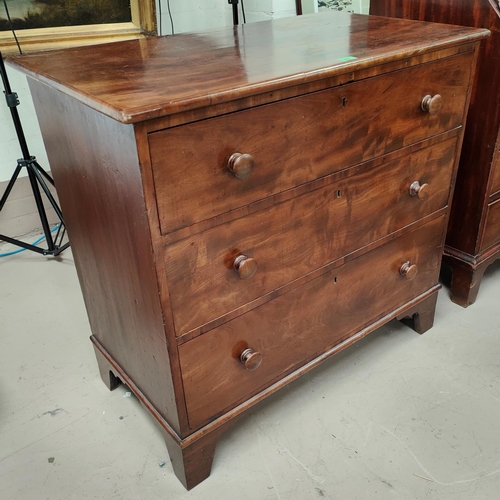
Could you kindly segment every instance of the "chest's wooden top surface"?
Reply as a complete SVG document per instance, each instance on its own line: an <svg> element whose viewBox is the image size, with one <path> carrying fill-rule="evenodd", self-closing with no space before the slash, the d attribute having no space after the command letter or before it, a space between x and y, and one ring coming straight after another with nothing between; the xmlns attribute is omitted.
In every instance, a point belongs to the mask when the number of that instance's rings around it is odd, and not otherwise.
<svg viewBox="0 0 500 500"><path fill-rule="evenodd" d="M382 63L484 38L488 35L488 31L468 28L370 16L332 12L250 24L203 33L158 37L21 56L11 59L9 63L48 85L74 97L95 109L124 123L131 123L278 89L376 65Z"/></svg>

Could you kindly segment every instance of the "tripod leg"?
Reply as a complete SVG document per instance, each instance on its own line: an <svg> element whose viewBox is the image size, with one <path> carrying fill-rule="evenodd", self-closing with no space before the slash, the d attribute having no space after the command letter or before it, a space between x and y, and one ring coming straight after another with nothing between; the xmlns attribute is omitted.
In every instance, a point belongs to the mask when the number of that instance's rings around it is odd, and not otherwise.
<svg viewBox="0 0 500 500"><path fill-rule="evenodd" d="M16 181L23 165L18 165L5 191L5 192L0 201L0 211L2 210L5 204L7 199L9 196Z"/></svg>
<svg viewBox="0 0 500 500"><path fill-rule="evenodd" d="M55 248L45 210L37 182L37 178L34 172L34 169L29 166L27 169L30 182L42 225L45 237L48 245L48 249L51 253Z"/></svg>
<svg viewBox="0 0 500 500"><path fill-rule="evenodd" d="M64 225L62 213L57 203L53 197L48 187L44 181L38 169L30 165L28 168L28 170L32 169L33 173L38 181L49 201L56 213L58 217Z"/></svg>
<svg viewBox="0 0 500 500"><path fill-rule="evenodd" d="M55 186L54 180L52 178L38 163L39 162L34 161L33 163L36 168L48 181L53 186Z"/></svg>

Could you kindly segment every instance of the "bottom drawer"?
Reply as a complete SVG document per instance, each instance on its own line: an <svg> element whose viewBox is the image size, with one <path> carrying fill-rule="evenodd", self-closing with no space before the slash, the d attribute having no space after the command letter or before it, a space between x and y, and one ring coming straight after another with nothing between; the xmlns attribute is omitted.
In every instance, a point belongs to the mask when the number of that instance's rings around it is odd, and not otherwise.
<svg viewBox="0 0 500 500"><path fill-rule="evenodd" d="M488 205L488 209L481 247L481 251L485 250L500 241L500 200L497 201Z"/></svg>
<svg viewBox="0 0 500 500"><path fill-rule="evenodd" d="M179 353L189 421L192 428L198 428L231 407L264 388L326 350L334 346L428 289L437 283L442 250L444 218L440 217L420 228L410 232L267 303L215 329L180 346ZM254 371L247 371L238 357L248 347L262 354L262 364ZM401 274L400 269L407 262L418 267L417 275L411 280Z"/></svg>

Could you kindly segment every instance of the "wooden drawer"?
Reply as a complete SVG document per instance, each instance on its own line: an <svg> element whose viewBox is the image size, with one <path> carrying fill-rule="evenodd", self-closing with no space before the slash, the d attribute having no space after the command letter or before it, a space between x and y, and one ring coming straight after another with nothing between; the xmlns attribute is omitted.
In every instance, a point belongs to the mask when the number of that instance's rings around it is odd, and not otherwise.
<svg viewBox="0 0 500 500"><path fill-rule="evenodd" d="M481 251L485 250L490 247L496 243L500 242L500 200L497 201L488 205L485 227L482 240Z"/></svg>
<svg viewBox="0 0 500 500"><path fill-rule="evenodd" d="M493 157L492 166L492 171L491 175L493 176L492 186L490 192L492 195L500 191L500 130L497 141L495 146L496 150Z"/></svg>
<svg viewBox="0 0 500 500"><path fill-rule="evenodd" d="M180 362L190 425L195 429L243 399L257 392L316 356L361 330L375 319L387 314L437 283L441 257L445 218L439 217L426 225L401 237L310 282L179 347ZM247 371L239 360L239 355L247 346L261 353L263 361L260 367L254 371ZM400 274L400 267L407 261L418 266L418 272L414 280L408 280Z"/></svg>
<svg viewBox="0 0 500 500"><path fill-rule="evenodd" d="M210 322L239 307L335 260L446 206L448 198L457 139L451 139L349 177L350 170L329 185L268 209L222 225L172 244L165 251L165 265L176 332L178 336ZM258 269L251 279L241 279L232 266L238 254L255 259ZM415 180L427 185L428 196L425 200L409 194L409 187Z"/></svg>
<svg viewBox="0 0 500 500"><path fill-rule="evenodd" d="M367 160L387 153L461 125L469 79L471 54L465 54L335 88L232 114L150 134L149 141L161 228L163 234L197 223ZM228 160L233 153L251 154L255 163L253 173L245 180L237 179L227 168ZM444 98L441 112L433 116L420 108L423 96L439 94Z"/></svg>
<svg viewBox="0 0 500 500"><path fill-rule="evenodd" d="M492 195L495 194L500 191L500 154L497 154L496 159L493 164L492 168L492 172L493 178L492 188L490 192Z"/></svg>

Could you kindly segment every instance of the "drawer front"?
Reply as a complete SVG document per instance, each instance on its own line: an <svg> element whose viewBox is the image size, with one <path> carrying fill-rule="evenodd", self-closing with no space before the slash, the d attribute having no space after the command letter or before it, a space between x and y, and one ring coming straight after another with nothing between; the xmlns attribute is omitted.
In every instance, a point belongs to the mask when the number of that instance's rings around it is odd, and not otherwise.
<svg viewBox="0 0 500 500"><path fill-rule="evenodd" d="M293 370L424 292L437 283L441 257L444 228L444 217L439 217L426 225L401 237L310 282L179 347L180 361L189 421L192 428L197 428L245 398L256 393ZM262 354L262 364L254 371L247 371L239 359L240 354L248 347ZM400 274L400 267L407 262L419 268L414 280L408 280Z"/></svg>
<svg viewBox="0 0 500 500"><path fill-rule="evenodd" d="M492 173L493 177L492 186L490 193L494 194L500 191L500 130L499 134L495 148L496 148L495 154L493 158L492 169Z"/></svg>
<svg viewBox="0 0 500 500"><path fill-rule="evenodd" d="M461 125L470 73L471 55L466 54L335 88L232 114L150 134L149 142L162 234L197 223L367 160L387 153ZM253 170L248 178L241 180L227 169L228 160L235 153L252 156L254 164ZM435 116L421 110L421 102L424 95L443 95L442 109ZM241 157L235 167L242 176L249 173L249 159Z"/></svg>
<svg viewBox="0 0 500 500"><path fill-rule="evenodd" d="M448 197L457 139L451 139L339 181L268 209L222 225L172 244L165 251L165 264L176 331L178 336L202 326L247 303L415 221L446 206ZM234 262L240 254L252 259L258 265L255 275L243 280L234 268ZM420 183L428 193L425 199L410 195L410 187L416 180Z"/></svg>
<svg viewBox="0 0 500 500"><path fill-rule="evenodd" d="M481 247L481 251L485 250L495 244L500 242L500 200L497 200L496 202L489 204L488 209L482 243Z"/></svg>

